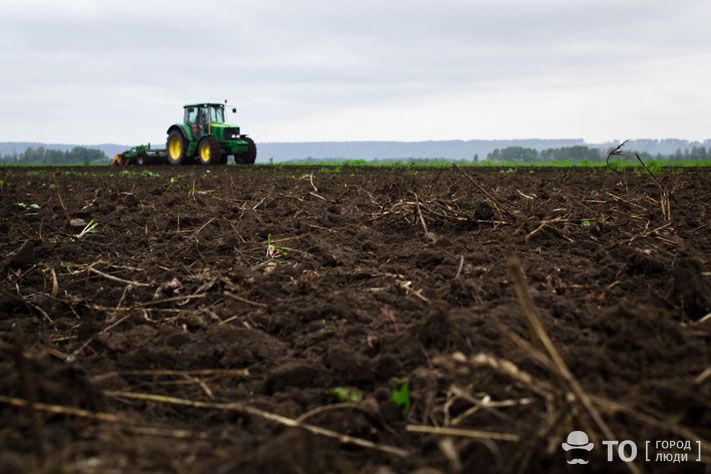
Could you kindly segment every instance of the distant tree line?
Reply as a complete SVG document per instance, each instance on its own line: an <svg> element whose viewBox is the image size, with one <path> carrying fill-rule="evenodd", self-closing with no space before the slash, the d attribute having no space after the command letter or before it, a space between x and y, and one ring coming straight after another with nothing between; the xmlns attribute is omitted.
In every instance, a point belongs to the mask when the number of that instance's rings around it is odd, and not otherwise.
<svg viewBox="0 0 711 474"><path fill-rule="evenodd" d="M516 146L500 149L496 149L487 155L487 159L492 161L509 162L528 162L551 161L597 161L603 158L600 150L591 148L584 146L577 146L545 149L540 151L530 148Z"/></svg>
<svg viewBox="0 0 711 474"><path fill-rule="evenodd" d="M568 161L576 162L604 160L607 152L601 149L578 145L555 148L550 148L539 151L533 148L517 146L511 146L495 149L486 155L487 160L495 162L535 162ZM17 165L30 164L46 164L50 165L71 164L101 164L108 163L109 159L105 152L99 149L77 146L65 151L39 146L34 147L30 146L24 152L0 155L0 163ZM711 160L711 146L695 146L684 149L678 148L673 154L652 154L641 151L640 156L645 160L691 161L702 160ZM404 160L410 162L448 160L448 158L441 155L437 158L432 158L419 157L384 159L376 161L399 161ZM482 159L476 153L472 159L476 162ZM336 162L342 159L333 158ZM310 156L307 161L314 160Z"/></svg>
<svg viewBox="0 0 711 474"><path fill-rule="evenodd" d="M17 165L30 164L46 164L50 165L67 164L81 164L108 163L108 157L103 151L96 149L78 146L66 151L61 151L38 146L40 147L29 147L23 152L0 156L0 161L5 164L13 164Z"/></svg>
<svg viewBox="0 0 711 474"><path fill-rule="evenodd" d="M654 158L659 159L667 159L677 161L683 161L707 160L711 159L711 147L707 148L703 146L695 146L690 149L691 150L687 149L682 152L679 148L675 153L671 155L665 156L659 154Z"/></svg>
<svg viewBox="0 0 711 474"><path fill-rule="evenodd" d="M500 149L496 149L487 155L487 160L498 162L531 162L570 161L574 162L589 161L599 161L606 159L607 153L599 149L585 146L576 146L557 148L552 148L539 151L531 148L513 146ZM639 153L640 157L645 160L693 161L698 160L711 160L711 147L707 148L703 146L695 146L683 151L679 148L675 153L668 155L659 154L653 155L645 152Z"/></svg>

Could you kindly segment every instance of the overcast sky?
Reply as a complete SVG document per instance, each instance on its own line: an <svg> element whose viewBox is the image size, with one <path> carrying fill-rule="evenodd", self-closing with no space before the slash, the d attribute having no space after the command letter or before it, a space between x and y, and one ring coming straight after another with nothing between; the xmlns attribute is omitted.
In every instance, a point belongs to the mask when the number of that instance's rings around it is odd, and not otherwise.
<svg viewBox="0 0 711 474"><path fill-rule="evenodd" d="M0 12L0 141L37 141L61 143L122 143L163 142L167 125L181 119L184 102L228 99L239 107L235 121L258 142L277 141L471 139L514 138L582 138L594 142L618 138L671 137L698 139L711 137L711 0L572 0L504 1L422 0L193 1L163 0L3 0Z"/></svg>

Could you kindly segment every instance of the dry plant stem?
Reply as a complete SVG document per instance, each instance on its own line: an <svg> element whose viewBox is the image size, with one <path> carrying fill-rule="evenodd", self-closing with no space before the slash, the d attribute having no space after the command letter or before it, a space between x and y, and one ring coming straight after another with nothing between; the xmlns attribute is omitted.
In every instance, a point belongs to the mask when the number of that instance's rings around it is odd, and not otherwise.
<svg viewBox="0 0 711 474"><path fill-rule="evenodd" d="M443 166L439 171L437 175L431 182L425 194L423 195L426 197L430 195L434 186L439 180L444 170Z"/></svg>
<svg viewBox="0 0 711 474"><path fill-rule="evenodd" d="M656 176L647 165L636 152L635 156L640 163L648 174L650 175L657 185L660 191L660 202L659 202L664 220L668 222L671 220L671 216L670 193L667 187L662 184Z"/></svg>
<svg viewBox="0 0 711 474"><path fill-rule="evenodd" d="M13 398L0 395L0 402L18 407L30 407L36 410L51 413L71 416L105 422L114 423L125 423L125 417L107 413L95 412L66 406L47 404L39 402L33 402L23 399Z"/></svg>
<svg viewBox="0 0 711 474"><path fill-rule="evenodd" d="M36 387L26 359L24 355L24 337L21 330L18 326L14 326L13 331L15 346L15 358L16 366L21 384L21 388L25 397L29 402L26 406L26 413L32 435L37 461L40 466L44 465L45 458L41 432L41 426L34 405L37 399Z"/></svg>
<svg viewBox="0 0 711 474"><path fill-rule="evenodd" d="M250 375L248 369L201 369L197 370L188 370L184 371L174 370L146 370L126 371L116 372L116 374L127 376L142 376L161 377L182 376L186 375L191 376L202 376L247 377Z"/></svg>
<svg viewBox="0 0 711 474"><path fill-rule="evenodd" d="M320 406L308 411L309 412L304 413L294 420L297 422L302 423L308 419L323 413L336 410L347 409L359 410L367 414L370 414L358 405L351 402L344 402L342 403L337 403L329 405Z"/></svg>
<svg viewBox="0 0 711 474"><path fill-rule="evenodd" d="M188 375L184 375L183 378L187 379L181 382L188 384L197 383L209 399L213 400L215 399L213 391L209 387L206 382L199 378L190 376Z"/></svg>
<svg viewBox="0 0 711 474"><path fill-rule="evenodd" d="M50 273L52 277L52 281L51 300L52 304L54 304L56 298L59 290L59 288L57 276L55 271L54 268L50 268Z"/></svg>
<svg viewBox="0 0 711 474"><path fill-rule="evenodd" d="M425 238L430 241L434 242L437 240L433 233L429 232L420 207L419 199L416 194L415 197L416 209L422 226L424 231Z"/></svg>
<svg viewBox="0 0 711 474"><path fill-rule="evenodd" d="M207 432L194 432L186 430L160 428L145 426L123 425L121 429L129 433L146 436L165 437L170 438L196 440L204 440L208 439L209 435Z"/></svg>
<svg viewBox="0 0 711 474"><path fill-rule="evenodd" d="M218 218L214 217L210 219L204 224L199 228L192 233L191 236L192 238L196 238L201 231L211 223L217 219Z"/></svg>
<svg viewBox="0 0 711 474"><path fill-rule="evenodd" d="M37 305L29 301L20 293L18 284L16 284L16 291L18 295L24 300L27 305L33 308L39 312L54 328L55 325L53 319L49 316L47 312Z"/></svg>
<svg viewBox="0 0 711 474"><path fill-rule="evenodd" d="M621 150L624 147L628 140L625 140L615 148L609 151L606 160L606 166L618 175L621 176L621 173L620 173L610 165L610 159L614 156L620 156L624 154Z"/></svg>
<svg viewBox="0 0 711 474"><path fill-rule="evenodd" d="M613 434L587 395L569 370L545 331L527 289L527 285L518 259L515 254L511 253L508 258L507 263L508 271L515 287L516 293L530 329L532 340L538 342L548 355L558 369L561 376L569 385L575 395L588 412L595 423L607 439L614 439Z"/></svg>
<svg viewBox="0 0 711 474"><path fill-rule="evenodd" d="M558 222L565 222L569 220L562 217L557 217L552 219L546 220L542 220L537 228L525 236L525 240L527 243L529 239L550 224Z"/></svg>
<svg viewBox="0 0 711 474"><path fill-rule="evenodd" d="M203 294L168 297L163 299L155 300L139 304L138 307L145 307L171 302L181 301L185 301L193 299L199 299L203 298L207 295L203 293Z"/></svg>
<svg viewBox="0 0 711 474"><path fill-rule="evenodd" d="M450 472L459 473L462 469L462 464L460 458L459 453L454 441L451 437L446 437L439 439L437 444L440 450L449 463Z"/></svg>
<svg viewBox="0 0 711 474"><path fill-rule="evenodd" d="M517 467L516 472L522 474L526 472L535 448L535 444L532 440L539 439L545 439L554 428L560 423L564 416L563 411L559 409L555 409L547 413L537 426L533 435L520 444L520 449L514 453L512 465Z"/></svg>
<svg viewBox="0 0 711 474"><path fill-rule="evenodd" d="M71 220L70 218L62 197L60 191L60 186L56 175L55 173L54 178L55 187L60 207L62 208L66 221L67 228L71 230Z"/></svg>
<svg viewBox="0 0 711 474"><path fill-rule="evenodd" d="M711 367L710 367L708 368L707 368L694 379L694 384L699 385L701 384L707 379L711 376ZM706 316L711 316L711 314Z"/></svg>
<svg viewBox="0 0 711 474"><path fill-rule="evenodd" d="M314 193L318 193L318 189L315 185L313 179L314 176L312 171L309 175L309 177L310 183L314 191Z"/></svg>
<svg viewBox="0 0 711 474"><path fill-rule="evenodd" d="M592 396L592 400L599 406L612 412L618 412L626 414L647 424L676 434L690 441L700 441L703 451L707 452L711 450L711 442L705 440L698 434L670 420L664 418L660 415L653 416L642 413L623 404L611 401L600 397Z"/></svg>
<svg viewBox="0 0 711 474"><path fill-rule="evenodd" d="M460 259L457 271L453 279L458 279L463 269L464 263L464 256L462 255L460 255Z"/></svg>
<svg viewBox="0 0 711 474"><path fill-rule="evenodd" d="M102 277L115 282L139 287L150 287L151 285L135 281L131 281L120 278L100 271L90 266L88 269L88 271Z"/></svg>
<svg viewBox="0 0 711 474"><path fill-rule="evenodd" d="M506 375L546 399L552 399L556 388L544 381L536 379L526 372L519 369L516 365L509 361L497 358L486 354L481 353L471 358L471 364L475 367L488 367L498 372Z"/></svg>
<svg viewBox="0 0 711 474"><path fill-rule="evenodd" d="M610 192L605 193L612 197L615 201L620 201L624 202L629 205L637 208L644 211L647 209L638 204L623 198L614 194Z"/></svg>
<svg viewBox="0 0 711 474"><path fill-rule="evenodd" d="M146 426L133 425L128 422L125 416L121 416L108 413L95 412L68 406L39 403L31 403L27 400L2 396L0 394L0 402L20 408L31 408L38 411L49 413L86 419L94 421L117 424L127 431L138 434L169 437L188 439L203 439L207 438L207 433L195 433L190 431Z"/></svg>
<svg viewBox="0 0 711 474"><path fill-rule="evenodd" d="M238 315L234 315L236 316L229 317L219 322L218 325L223 325L228 324L239 319L242 316Z"/></svg>
<svg viewBox="0 0 711 474"><path fill-rule="evenodd" d="M223 294L228 297L234 300L248 305L257 307L262 308L267 308L268 305L261 303L256 302L237 295L228 291L224 291Z"/></svg>
<svg viewBox="0 0 711 474"><path fill-rule="evenodd" d="M200 384L205 383L197 377L210 377L209 381L226 378L245 378L250 376L249 371L245 369L228 369L224 370L216 369L205 369L203 370L189 370L185 371L171 370L154 370L122 371L102 373L92 377L91 379L93 383L100 383L106 380L117 377L134 377L138 378L143 377L151 378L153 384L160 385L179 385ZM160 378L184 378L187 380L172 380L164 381Z"/></svg>
<svg viewBox="0 0 711 474"><path fill-rule="evenodd" d="M635 156L645 170L652 178L660 189L664 188L664 187L657 177L650 169L647 165L641 158L638 153L635 152Z"/></svg>
<svg viewBox="0 0 711 474"><path fill-rule="evenodd" d="M467 173L459 167L454 163L452 163L455 169L456 169L468 180L488 198L496 209L500 216L505 214L515 219L515 216L503 207L495 197L485 189L478 183Z"/></svg>
<svg viewBox="0 0 711 474"><path fill-rule="evenodd" d="M100 332L102 333L107 333L112 329L117 326L131 317L131 315L130 314L120 318L106 327Z"/></svg>
<svg viewBox="0 0 711 474"><path fill-rule="evenodd" d="M379 444L360 438L354 437L310 424L302 423L295 419L272 413L237 402L229 403L223 403L205 402L152 394L115 391L104 391L107 396L148 401L158 403L185 406L196 408L211 409L236 412L256 417L288 427L299 428L315 435L338 440L340 443L353 445L382 452L399 457L406 457L411 456L409 452L389 445Z"/></svg>
<svg viewBox="0 0 711 474"><path fill-rule="evenodd" d="M462 423L466 419L482 410L509 407L523 405L528 405L533 403L535 399L529 398L525 398L518 400L491 401L487 402L479 402L451 421L451 426L456 426Z"/></svg>
<svg viewBox="0 0 711 474"><path fill-rule="evenodd" d="M516 442L520 440L520 436L515 434L493 432L443 427L437 427L422 425L406 425L406 431L411 432L432 434L446 436L454 436L478 439L486 439L512 442Z"/></svg>
<svg viewBox="0 0 711 474"><path fill-rule="evenodd" d="M530 342L519 336L513 332L506 330L503 325L497 325L504 334L521 349L526 352L531 359L550 372L554 375L559 375L559 368L548 355Z"/></svg>

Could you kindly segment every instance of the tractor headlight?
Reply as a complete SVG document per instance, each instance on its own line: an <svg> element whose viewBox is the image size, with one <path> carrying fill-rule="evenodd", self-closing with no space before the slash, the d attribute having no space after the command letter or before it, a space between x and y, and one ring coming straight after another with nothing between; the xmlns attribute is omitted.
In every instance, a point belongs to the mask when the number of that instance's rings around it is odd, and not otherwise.
<svg viewBox="0 0 711 474"><path fill-rule="evenodd" d="M240 132L239 128L227 128L226 130L225 128L224 136L226 140L236 140L240 138Z"/></svg>

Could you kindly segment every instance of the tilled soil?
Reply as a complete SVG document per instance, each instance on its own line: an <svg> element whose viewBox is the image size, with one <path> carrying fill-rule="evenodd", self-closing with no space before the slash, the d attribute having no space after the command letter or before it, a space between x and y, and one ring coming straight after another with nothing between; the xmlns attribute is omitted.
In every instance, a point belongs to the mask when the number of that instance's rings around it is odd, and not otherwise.
<svg viewBox="0 0 711 474"><path fill-rule="evenodd" d="M0 369L0 472L304 472L511 472L629 471L623 461L606 462L602 439L633 440L642 449L646 440L711 440L710 321L702 319L711 312L711 172L700 170L661 175L658 182L646 175L584 170L467 170L468 177L454 169L350 170L332 174L319 169L254 167L93 169L0 169ZM549 351L530 334L515 284L513 254L518 257L536 314L571 375L547 362ZM571 430L585 430L596 444L587 467L569 465L561 444ZM637 460L639 470L654 472L704 472L693 451L685 465ZM399 407L392 393L405 387L409 393ZM661 211L665 190L670 193L668 219ZM428 433L438 428L465 430L457 433ZM93 220L99 227L79 235Z"/></svg>

